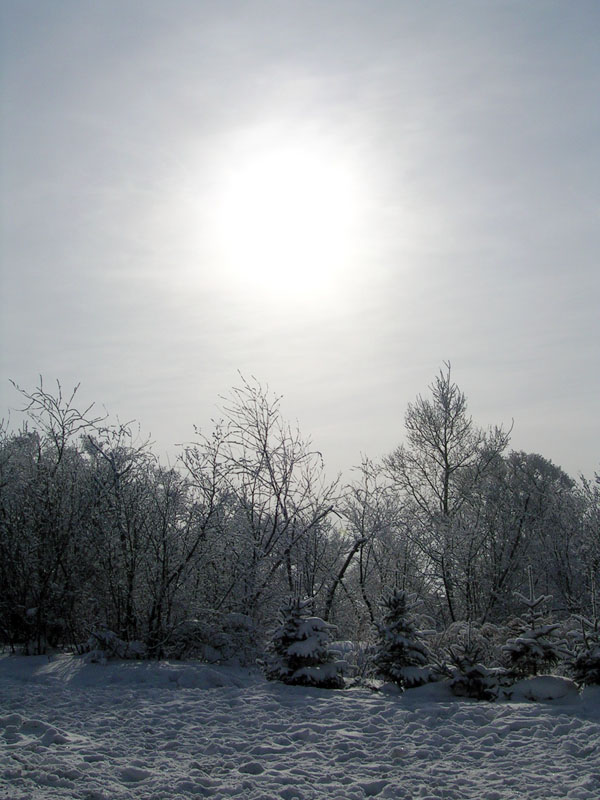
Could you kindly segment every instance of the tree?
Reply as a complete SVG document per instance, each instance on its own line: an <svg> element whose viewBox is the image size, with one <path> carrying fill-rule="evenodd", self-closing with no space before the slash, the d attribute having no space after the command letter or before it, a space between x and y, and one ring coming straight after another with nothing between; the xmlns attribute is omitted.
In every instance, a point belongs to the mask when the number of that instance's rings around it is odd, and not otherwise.
<svg viewBox="0 0 600 800"><path fill-rule="evenodd" d="M595 597L596 592L595 588L600 582L600 475L596 473L594 482L582 478L578 492L582 499L582 514L579 541L580 539L579 555L579 570L584 582L583 593L586 598ZM589 615L589 606L584 602L585 613Z"/></svg>
<svg viewBox="0 0 600 800"><path fill-rule="evenodd" d="M594 612L591 620L580 616L581 630L575 655L572 662L571 669L574 679L582 685L600 685L600 622Z"/></svg>
<svg viewBox="0 0 600 800"><path fill-rule="evenodd" d="M477 488L506 448L510 435L499 426L485 431L475 426L467 411L467 402L464 394L452 380L450 363L446 363L431 386L431 400L419 396L408 408L405 418L407 441L383 460L390 479L405 501L411 537L426 559L441 591L445 608L441 613L452 621L470 615L461 598L472 591L472 564L481 545L476 538L469 538L477 532L469 523L469 502Z"/></svg>
<svg viewBox="0 0 600 800"><path fill-rule="evenodd" d="M4 439L2 446L0 492L0 571L3 581L1 608L6 620L7 637L11 643L21 642L29 652L41 653L72 635L77 625L77 611L82 601L77 590L89 564L81 547L80 531L85 528L89 517L91 498L88 490L87 465L77 446L78 437L97 426L103 418L92 414L92 404L82 412L74 405L78 386L68 395L64 395L59 381L55 392L47 390L40 377L39 386L31 392L14 385L26 402L22 410L28 420L21 431Z"/></svg>
<svg viewBox="0 0 600 800"><path fill-rule="evenodd" d="M499 689L497 677L494 671L485 666L482 662L484 651L483 640L470 621L465 631L453 644L448 647L448 656L453 667L450 685L451 691L456 695L491 701L497 698Z"/></svg>
<svg viewBox="0 0 600 800"><path fill-rule="evenodd" d="M415 617L413 612L416 605L414 596L409 596L404 590L394 589L391 593L383 598L381 602L382 618L376 623L377 639L373 659L378 674L404 688L418 686L427 682L430 677L430 670L426 667L429 657L427 649L418 634Z"/></svg>
<svg viewBox="0 0 600 800"><path fill-rule="evenodd" d="M504 656L512 677L521 678L538 675L540 671L551 667L567 656L566 643L557 639L556 632L559 626L548 621L541 608L553 598L545 595L535 595L532 566L528 566L529 592L528 598L518 592L518 597L526 607L526 612L518 622L521 629L517 637L509 639L503 649Z"/></svg>
<svg viewBox="0 0 600 800"><path fill-rule="evenodd" d="M107 427L95 437L87 437L86 444L96 479L96 498L90 544L95 555L95 594L102 599L102 624L115 631L124 642L143 638L149 656L161 658L176 628L194 616L201 593L198 577L204 565L206 540L219 525L222 500L212 461L200 456L188 462L188 474L161 466L145 442L138 439L130 426Z"/></svg>
<svg viewBox="0 0 600 800"><path fill-rule="evenodd" d="M574 656L571 666L573 676L578 683L585 685L600 685L600 621L597 608L595 578L592 572L590 580L591 619L581 615L579 619L582 628L578 633Z"/></svg>
<svg viewBox="0 0 600 800"><path fill-rule="evenodd" d="M517 612L514 593L519 588L522 577L522 565L526 559L536 561L539 576L543 579L546 592L560 599L564 608L571 609L577 591L574 572L576 532L580 526L579 500L575 496L571 479L557 467L539 455L514 451L495 461L472 492L465 507L459 516L459 523L465 530L463 563L468 566L457 586L469 619L498 622Z"/></svg>
<svg viewBox="0 0 600 800"><path fill-rule="evenodd" d="M242 378L242 386L234 389L230 398L225 399L223 420L216 424L213 434L209 437L197 430L198 441L186 448L183 461L193 480L198 474L197 464L209 461L228 510L227 520L222 532L228 539L235 554L235 568L228 575L229 585L222 585L222 597L227 596L231 611L241 611L257 618L262 615L266 618L283 594L305 593L312 578L306 571L311 562L306 553L314 547L314 536L326 535L328 519L334 510L337 494L337 481L328 482L325 477L321 454L281 417L280 397L274 396L254 380L249 382Z"/></svg>
<svg viewBox="0 0 600 800"><path fill-rule="evenodd" d="M142 579L144 565L149 556L149 533L155 522L152 512L152 484L154 477L155 458L147 441L139 441L129 423L100 429L95 436L87 436L85 446L94 471L96 493L92 524L90 528L89 542L97 568L95 572L95 594L102 599L98 623L114 631L119 638L128 643L146 635L145 621L146 589Z"/></svg>
<svg viewBox="0 0 600 800"><path fill-rule="evenodd" d="M396 585L406 590L422 592L424 587L419 554L407 533L401 498L390 483L381 465L364 457L361 465L354 470L355 478L345 489L339 507L346 546L345 551L329 588L327 609L334 609L336 625L342 612L342 605L350 607L355 620L355 629L359 637L366 638L376 619L378 600L389 585ZM340 599L334 607L334 594L337 589L343 589Z"/></svg>
<svg viewBox="0 0 600 800"><path fill-rule="evenodd" d="M267 649L265 660L265 674L268 680L278 680L291 685L317 686L324 688L341 688L344 684L340 669L328 647L333 626L310 614L311 600L292 597L283 603L279 612L279 624L273 634Z"/></svg>

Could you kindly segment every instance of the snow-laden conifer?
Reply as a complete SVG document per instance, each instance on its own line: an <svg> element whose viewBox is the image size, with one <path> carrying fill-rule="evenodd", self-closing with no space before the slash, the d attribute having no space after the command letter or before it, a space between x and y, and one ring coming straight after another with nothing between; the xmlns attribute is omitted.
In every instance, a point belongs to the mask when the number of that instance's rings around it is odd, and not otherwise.
<svg viewBox="0 0 600 800"><path fill-rule="evenodd" d="M382 614L380 621L376 622L377 640L373 655L373 663L378 674L386 680L394 682L402 688L408 688L421 685L430 680L431 672L427 666L429 659L429 653L419 635L413 611L416 605L414 596L396 588L387 596L382 599L380 606Z"/></svg>
<svg viewBox="0 0 600 800"><path fill-rule="evenodd" d="M268 680L278 680L288 684L320 687L325 688L341 688L344 684L340 662L334 661L334 655L329 648L330 639L334 626L311 614L311 601L293 597L283 603L279 612L279 625L273 633L266 652L264 671Z"/></svg>
<svg viewBox="0 0 600 800"><path fill-rule="evenodd" d="M543 606L551 602L552 597L548 595L535 596L532 570L529 566L529 598L516 591L515 595L526 605L526 611L517 623L521 629L519 635L508 640L502 649L507 668L512 678L523 678L540 674L554 666L560 661L568 657L567 643L558 639L556 633L560 625L550 622L543 612Z"/></svg>
<svg viewBox="0 0 600 800"><path fill-rule="evenodd" d="M600 632L598 620L590 620L581 616L581 624L582 628L580 638L572 664L572 675L576 682L583 685L600 685Z"/></svg>
<svg viewBox="0 0 600 800"><path fill-rule="evenodd" d="M598 619L595 582L593 573L591 577L591 595L592 617L578 616L581 628L576 634L576 642L574 656L571 668L572 674L577 683L584 685L600 685L600 620Z"/></svg>
<svg viewBox="0 0 600 800"><path fill-rule="evenodd" d="M485 666L482 662L483 648L471 623L468 623L466 633L448 648L448 656L453 666L450 687L454 695L492 701L497 698L499 690L497 675L495 671Z"/></svg>

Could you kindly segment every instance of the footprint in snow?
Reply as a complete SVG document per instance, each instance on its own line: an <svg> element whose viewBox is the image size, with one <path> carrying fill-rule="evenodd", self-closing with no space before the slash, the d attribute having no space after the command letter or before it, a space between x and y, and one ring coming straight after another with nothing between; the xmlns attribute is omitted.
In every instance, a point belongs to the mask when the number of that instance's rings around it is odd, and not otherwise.
<svg viewBox="0 0 600 800"><path fill-rule="evenodd" d="M68 735L52 726L40 720L34 719L23 719L18 713L2 719L5 728L4 735L8 745L33 745L37 744L47 747L53 744L66 744L69 740Z"/></svg>
<svg viewBox="0 0 600 800"><path fill-rule="evenodd" d="M145 769L130 765L120 770L121 780L125 782L139 782L151 776L151 772Z"/></svg>
<svg viewBox="0 0 600 800"><path fill-rule="evenodd" d="M264 773L264 767L257 761L252 761L242 765L237 769L241 772L246 774L257 775Z"/></svg>

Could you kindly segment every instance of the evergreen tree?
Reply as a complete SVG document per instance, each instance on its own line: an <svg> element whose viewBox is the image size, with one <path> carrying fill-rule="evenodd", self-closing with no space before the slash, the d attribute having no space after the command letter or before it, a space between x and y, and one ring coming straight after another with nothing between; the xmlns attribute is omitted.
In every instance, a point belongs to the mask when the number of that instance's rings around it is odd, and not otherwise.
<svg viewBox="0 0 600 800"><path fill-rule="evenodd" d="M600 686L600 622L597 615L595 584L593 574L590 581L591 587L592 619L580 616L581 629L576 647L575 657L572 663L572 673L575 680L579 683L585 685L595 684Z"/></svg>
<svg viewBox="0 0 600 800"><path fill-rule="evenodd" d="M600 686L600 632L597 618L593 621L582 617L581 619L582 627L581 642L572 664L572 673L574 678L579 684L588 685L595 684Z"/></svg>
<svg viewBox="0 0 600 800"><path fill-rule="evenodd" d="M286 600L279 610L279 625L273 634L267 649L264 667L265 675L268 680L278 680L291 685L315 686L323 688L342 688L344 684L339 662L334 661L333 654L329 651L330 633L334 627L320 618L310 615L311 601L296 597Z"/></svg>
<svg viewBox="0 0 600 800"><path fill-rule="evenodd" d="M454 666L450 687L453 693L459 696L491 701L496 699L499 691L498 683L494 671L481 664L482 648L473 634L472 626L469 622L466 636L448 648L448 654L451 662Z"/></svg>
<svg viewBox="0 0 600 800"><path fill-rule="evenodd" d="M413 611L415 606L414 597L399 589L394 589L391 594L381 600L382 619L376 623L377 637L373 661L377 671L382 677L397 684L402 688L408 688L425 684L430 678L430 671L426 666L430 657L425 644L420 640Z"/></svg>
<svg viewBox="0 0 600 800"><path fill-rule="evenodd" d="M526 612L519 621L521 630L518 636L507 641L506 645L502 648L508 670L513 678L523 678L537 675L542 671L550 668L567 656L566 642L558 640L555 632L559 626L549 622L542 612L542 606L552 600L551 596L542 595L535 597L532 569L530 565L528 569L529 581L529 598L519 593L514 593L526 605Z"/></svg>

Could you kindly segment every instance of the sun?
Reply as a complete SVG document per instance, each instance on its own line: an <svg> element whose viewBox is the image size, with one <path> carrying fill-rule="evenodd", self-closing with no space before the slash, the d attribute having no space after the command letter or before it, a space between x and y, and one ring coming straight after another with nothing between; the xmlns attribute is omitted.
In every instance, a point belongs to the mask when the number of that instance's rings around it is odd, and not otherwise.
<svg viewBox="0 0 600 800"><path fill-rule="evenodd" d="M295 144L263 147L244 154L229 165L216 206L216 230L219 251L228 277L245 287L250 286L276 297L285 294L299 296L330 291L341 281L350 256L357 215L357 192L356 179L348 165L330 151L311 144Z"/></svg>

